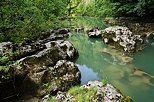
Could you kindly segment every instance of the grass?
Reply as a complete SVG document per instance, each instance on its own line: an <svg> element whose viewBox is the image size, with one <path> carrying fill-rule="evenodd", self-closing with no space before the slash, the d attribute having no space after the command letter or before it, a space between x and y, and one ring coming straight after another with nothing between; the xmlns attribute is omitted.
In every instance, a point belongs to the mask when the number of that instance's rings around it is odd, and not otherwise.
<svg viewBox="0 0 154 102"><path fill-rule="evenodd" d="M73 96L77 101L82 102L87 102L91 101L94 96L95 92L96 94L97 88L95 87L93 87L89 89L86 88L75 87L71 88L68 92L68 95Z"/></svg>
<svg viewBox="0 0 154 102"><path fill-rule="evenodd" d="M75 100L73 101L78 102L90 102L91 101L94 96L95 98L95 92L96 94L97 88L95 87L93 87L89 89L85 88L81 88L78 86L74 87L73 87L67 92L67 96L72 96ZM49 102L56 102L56 97L54 96L50 98L51 99L47 101ZM63 102L65 102L64 100Z"/></svg>

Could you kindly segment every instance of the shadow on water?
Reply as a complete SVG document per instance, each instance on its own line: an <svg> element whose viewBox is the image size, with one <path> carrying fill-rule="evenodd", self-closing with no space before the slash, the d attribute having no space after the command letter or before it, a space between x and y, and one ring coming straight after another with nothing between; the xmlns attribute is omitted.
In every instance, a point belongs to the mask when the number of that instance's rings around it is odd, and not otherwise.
<svg viewBox="0 0 154 102"><path fill-rule="evenodd" d="M135 102L153 102L154 92L154 75L154 70L152 69L154 65L153 61L154 55L153 53L154 49L153 45L150 46L146 49L138 53L133 54L131 57L134 58L133 62L128 63L124 63L123 60L119 60L118 58L122 58L125 56L119 57L115 57L111 55L122 55L110 49L104 44L103 43L101 39L93 39L89 38L86 34L73 33L73 37L69 38L68 40L73 43L74 46L78 49L79 53L79 57L77 61L75 62L77 63L82 75L81 84L85 84L86 83L90 80L100 80L105 79L118 88L126 95L128 95L132 97L134 101ZM112 54L104 54L100 51L105 48L109 50L110 51L111 50Z"/></svg>

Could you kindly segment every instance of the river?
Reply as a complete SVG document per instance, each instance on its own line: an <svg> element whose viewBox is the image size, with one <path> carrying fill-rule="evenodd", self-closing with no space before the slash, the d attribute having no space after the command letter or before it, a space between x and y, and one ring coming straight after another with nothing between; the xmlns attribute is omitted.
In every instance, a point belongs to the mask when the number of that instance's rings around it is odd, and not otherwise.
<svg viewBox="0 0 154 102"><path fill-rule="evenodd" d="M76 62L81 73L82 78L81 79L81 85L85 84L86 83L90 80L106 80L118 88L126 95L130 96L133 100L135 102L153 102L154 98L154 69L153 71L154 63L153 59L154 57L154 45L151 45L151 43L149 43L148 47L142 51L133 54L128 57L133 58L133 61L129 63L126 63L122 60L118 58L102 52L103 49L107 49L109 51L118 55L121 52L117 52L109 47L103 43L102 39L96 38L90 38L85 34L72 32L73 36L67 40L71 41L75 47L79 52L79 57Z"/></svg>

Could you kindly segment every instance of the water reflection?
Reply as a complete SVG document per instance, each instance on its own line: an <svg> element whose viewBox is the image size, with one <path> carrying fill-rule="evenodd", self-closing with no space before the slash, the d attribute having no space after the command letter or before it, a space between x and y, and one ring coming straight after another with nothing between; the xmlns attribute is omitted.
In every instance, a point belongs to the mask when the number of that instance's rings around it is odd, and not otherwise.
<svg viewBox="0 0 154 102"><path fill-rule="evenodd" d="M95 73L92 69L93 68L89 68L85 65L77 65L81 73L81 85L85 84L89 81L94 80L99 80L99 77L96 75L99 73Z"/></svg>
<svg viewBox="0 0 154 102"><path fill-rule="evenodd" d="M142 51L131 56L134 59L132 63L130 56L129 58L124 56L119 52L111 50L111 54L102 53L101 50L105 48L105 49L109 50L107 51L108 53L110 49L108 49L106 45L104 45L101 39L91 39L86 36L88 35L82 34L76 34L74 33L73 37L69 39L74 45L78 50L80 55L76 63L77 63L81 72L82 76L82 84L85 83L90 80L106 79L111 83L121 90L124 94L131 96L133 98L134 102L153 102L154 92L154 76L150 75L151 73L153 74L154 72L153 67L154 65L153 60L154 56L153 51L154 51L154 47L150 47ZM125 58L130 60L130 62L129 63L125 63L128 61L122 59ZM150 74L147 73L151 72L150 73Z"/></svg>

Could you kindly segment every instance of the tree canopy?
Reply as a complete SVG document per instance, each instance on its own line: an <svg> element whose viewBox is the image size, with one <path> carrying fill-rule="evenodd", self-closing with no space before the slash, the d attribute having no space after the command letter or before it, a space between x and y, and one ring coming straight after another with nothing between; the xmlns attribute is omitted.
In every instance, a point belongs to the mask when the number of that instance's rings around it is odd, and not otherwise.
<svg viewBox="0 0 154 102"><path fill-rule="evenodd" d="M60 18L65 18L70 15L73 16L83 16L104 17L109 17L130 16L139 16L137 17L152 16L153 13L154 15L154 0L1 0L0 5L0 42L6 41L19 42L24 42L26 38L27 39L33 40L40 36L40 32L55 28L58 25L54 24L60 20L62 19Z"/></svg>
<svg viewBox="0 0 154 102"><path fill-rule="evenodd" d="M53 22L57 22L59 18L66 16L67 6L67 0L2 0L0 3L0 41L7 41L20 42L25 40L22 38L29 38L33 39L37 37L41 31L42 31L53 28L55 26Z"/></svg>
<svg viewBox="0 0 154 102"><path fill-rule="evenodd" d="M154 13L154 0L71 0L72 2L72 11L74 14L75 15L85 15L90 16L105 17L126 16L137 16L141 17L145 16L149 16Z"/></svg>

